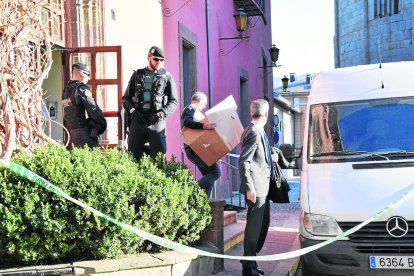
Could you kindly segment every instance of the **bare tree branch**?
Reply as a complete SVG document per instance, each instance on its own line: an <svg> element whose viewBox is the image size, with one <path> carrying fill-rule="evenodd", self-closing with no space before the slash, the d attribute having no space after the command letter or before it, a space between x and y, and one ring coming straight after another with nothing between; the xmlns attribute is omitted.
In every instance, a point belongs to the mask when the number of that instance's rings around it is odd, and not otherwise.
<svg viewBox="0 0 414 276"><path fill-rule="evenodd" d="M23 146L29 153L37 146L50 142L57 143L44 134L41 108L43 91L41 87L50 70L52 62L51 40L45 22L40 22L41 1L9 0L0 0L0 158L9 160L17 146Z"/></svg>

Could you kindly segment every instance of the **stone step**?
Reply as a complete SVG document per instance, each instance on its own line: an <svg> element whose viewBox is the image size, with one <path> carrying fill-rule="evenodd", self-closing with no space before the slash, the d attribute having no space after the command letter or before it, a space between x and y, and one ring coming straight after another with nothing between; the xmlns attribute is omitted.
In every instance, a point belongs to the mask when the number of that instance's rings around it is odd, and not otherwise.
<svg viewBox="0 0 414 276"><path fill-rule="evenodd" d="M237 211L224 211L223 220L224 218L223 225L224 226L226 226L233 223L237 221Z"/></svg>
<svg viewBox="0 0 414 276"><path fill-rule="evenodd" d="M244 233L246 222L245 224L245 220L240 222L235 222L224 227L223 232L224 230L224 252L225 252L244 240Z"/></svg>

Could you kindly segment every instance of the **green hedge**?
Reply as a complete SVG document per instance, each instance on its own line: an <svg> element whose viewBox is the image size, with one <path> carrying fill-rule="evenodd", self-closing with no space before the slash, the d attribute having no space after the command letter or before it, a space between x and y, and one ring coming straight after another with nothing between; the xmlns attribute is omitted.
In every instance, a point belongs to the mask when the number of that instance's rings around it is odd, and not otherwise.
<svg viewBox="0 0 414 276"><path fill-rule="evenodd" d="M121 153L117 150L75 149L70 153L62 147L49 145L38 149L30 157L22 151L14 155L12 162L20 164L43 177L73 197L98 210L118 220L148 232L191 246L198 241L211 222L211 212L208 199L204 191L200 189L187 168L173 159L168 161L160 155L155 161L145 156L138 165L130 155ZM0 267L9 267L15 265L50 264L54 263L90 259L114 258L124 254L131 254L146 251L157 251L161 248L95 215L41 187L6 170L0 169Z"/></svg>

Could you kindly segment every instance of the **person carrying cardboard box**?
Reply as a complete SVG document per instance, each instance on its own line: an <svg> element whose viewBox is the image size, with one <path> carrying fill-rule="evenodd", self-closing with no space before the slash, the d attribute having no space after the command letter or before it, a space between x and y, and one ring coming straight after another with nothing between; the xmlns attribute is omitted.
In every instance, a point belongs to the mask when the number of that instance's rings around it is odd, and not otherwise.
<svg viewBox="0 0 414 276"><path fill-rule="evenodd" d="M190 105L184 108L181 115L181 128L185 127L190 129L209 130L214 130L217 124L206 122L201 122L201 118L204 117L201 112L207 105L207 96L202 92L195 92L192 96ZM184 147L187 158L194 164L195 164L202 174L203 176L198 181L199 186L206 191L207 195L210 197L213 186L215 181L221 176L221 172L216 162L209 166L190 148L191 147L184 142Z"/></svg>

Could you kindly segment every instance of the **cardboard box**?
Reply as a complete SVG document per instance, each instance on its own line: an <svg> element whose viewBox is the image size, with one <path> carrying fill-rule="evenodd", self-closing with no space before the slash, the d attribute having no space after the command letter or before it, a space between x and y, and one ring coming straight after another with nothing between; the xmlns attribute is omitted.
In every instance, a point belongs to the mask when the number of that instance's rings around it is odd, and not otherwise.
<svg viewBox="0 0 414 276"><path fill-rule="evenodd" d="M237 106L232 96L230 96L209 110L205 114L206 117L200 121L206 122L216 123L217 127L213 130L196 130L183 127L182 133L185 143L190 146L193 151L209 166L213 164L229 152L240 143L241 136L243 132L243 127L237 113ZM201 117L198 113L196 117Z"/></svg>

